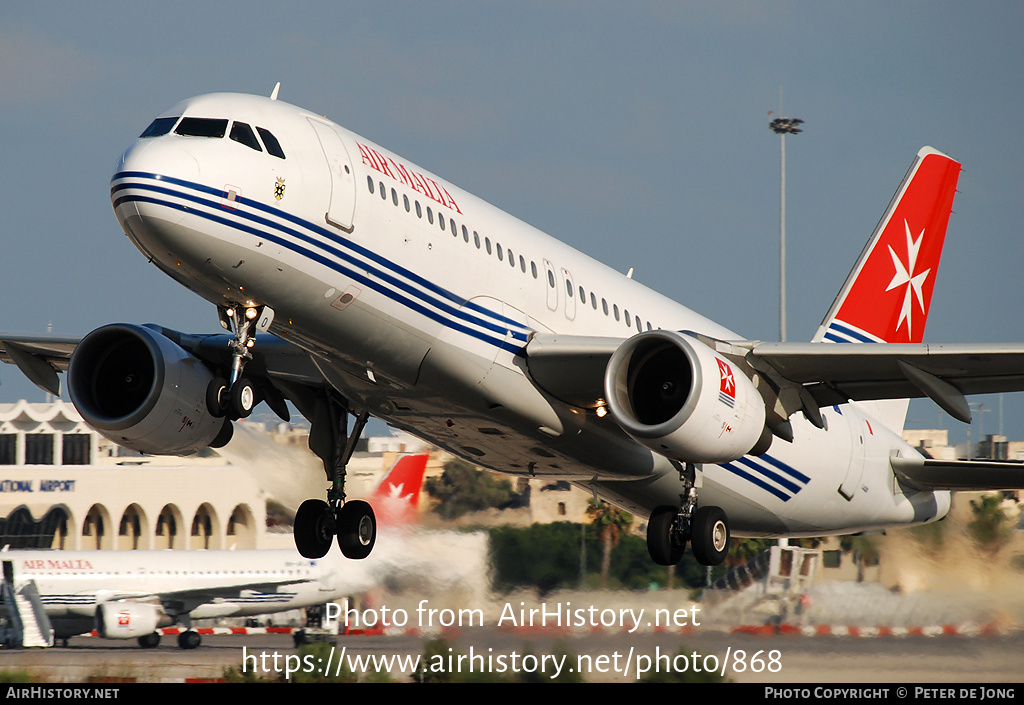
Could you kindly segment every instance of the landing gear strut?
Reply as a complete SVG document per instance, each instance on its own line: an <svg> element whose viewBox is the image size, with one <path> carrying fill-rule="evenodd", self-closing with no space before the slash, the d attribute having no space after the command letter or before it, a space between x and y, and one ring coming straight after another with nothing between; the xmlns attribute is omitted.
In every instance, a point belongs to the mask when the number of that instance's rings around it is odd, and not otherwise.
<svg viewBox="0 0 1024 705"><path fill-rule="evenodd" d="M267 326L272 318L272 310L267 307L244 307L240 305L218 306L218 314L221 326L234 332L234 340L229 344L233 353L229 378L215 377L208 386L206 398L208 408L215 417L227 416L234 420L248 417L255 406L260 400L252 381L244 376L245 364L252 359L251 349L255 343L255 336L258 327Z"/></svg>
<svg viewBox="0 0 1024 705"><path fill-rule="evenodd" d="M350 433L348 429L348 416L350 412L347 402L333 393L329 392L317 400L316 411L311 421L310 448L323 461L326 474L331 482L326 501L315 499L304 500L296 515L294 525L295 544L300 554L308 558L319 558L327 554L335 534L342 553L348 558L359 559L367 557L374 546L376 535L376 522L372 508L367 502L360 500L347 501L344 488L347 466L369 416L366 411L359 412Z"/></svg>
<svg viewBox="0 0 1024 705"><path fill-rule="evenodd" d="M716 506L703 506L697 509L696 465L688 462L685 467L680 467L680 478L683 486L679 506L660 506L655 509L648 522L647 541L649 554L654 562L661 565L675 565L682 557L688 540L691 544L694 556L700 564L709 566L718 565L723 562L728 552L730 533L724 510Z"/></svg>

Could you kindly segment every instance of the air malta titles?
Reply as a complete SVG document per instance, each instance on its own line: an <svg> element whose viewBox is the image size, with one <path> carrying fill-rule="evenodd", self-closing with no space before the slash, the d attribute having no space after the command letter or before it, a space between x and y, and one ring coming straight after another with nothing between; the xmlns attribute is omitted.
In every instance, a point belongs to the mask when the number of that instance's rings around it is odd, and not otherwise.
<svg viewBox="0 0 1024 705"><path fill-rule="evenodd" d="M93 570L93 567L89 561L84 559L38 559L24 561L23 566L23 570Z"/></svg>
<svg viewBox="0 0 1024 705"><path fill-rule="evenodd" d="M446 189L435 181L382 154L376 150L357 142L362 158L362 163L400 182L436 202L461 214L461 210L454 199Z"/></svg>

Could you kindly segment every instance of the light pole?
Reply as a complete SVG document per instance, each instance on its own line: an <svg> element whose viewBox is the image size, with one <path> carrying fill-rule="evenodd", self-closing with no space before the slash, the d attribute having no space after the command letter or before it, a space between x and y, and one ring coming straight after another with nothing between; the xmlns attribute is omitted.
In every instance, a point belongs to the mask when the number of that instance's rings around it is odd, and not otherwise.
<svg viewBox="0 0 1024 705"><path fill-rule="evenodd" d="M769 126L772 131L780 135L781 153L780 220L780 342L786 342L786 241L785 218L785 138L787 134L798 134L803 130L798 126L803 124L803 120L796 118L779 117L771 120Z"/></svg>

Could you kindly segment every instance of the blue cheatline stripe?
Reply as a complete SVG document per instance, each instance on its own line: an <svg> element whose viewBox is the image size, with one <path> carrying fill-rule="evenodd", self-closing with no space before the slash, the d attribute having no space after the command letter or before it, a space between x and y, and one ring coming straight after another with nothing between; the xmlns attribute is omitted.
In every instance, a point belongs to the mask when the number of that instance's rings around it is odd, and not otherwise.
<svg viewBox="0 0 1024 705"><path fill-rule="evenodd" d="M146 202L185 212L257 236L291 250L298 254L351 278L405 306L449 328L515 354L521 352L523 346L491 337L482 332L457 323L435 311L407 297L401 295L388 288L376 280L284 239L217 215L189 209L184 205L143 196L124 196L118 202Z"/></svg>
<svg viewBox="0 0 1024 705"><path fill-rule="evenodd" d="M742 469L731 463L725 463L718 466L758 486L779 498L783 501L788 501L792 496L769 484L763 480L748 473Z"/></svg>
<svg viewBox="0 0 1024 705"><path fill-rule="evenodd" d="M530 329L518 322L495 313L484 307L468 301L411 271L402 267L371 250L363 247L327 229L289 213L281 211L254 200L243 197L239 197L236 203L241 204L289 222L311 231L333 243L340 245L410 280L461 307L467 308L495 319L507 325L524 331L524 336ZM141 178L165 182L222 199L225 194L223 190L196 183L152 173L131 171L115 174L111 182L124 178ZM111 188L112 197L115 192L124 188L135 188L144 189L149 187L142 184L120 184ZM214 203L197 200L197 202L220 210L221 202ZM190 198L179 192L168 190L167 193L184 198ZM247 213L238 213L243 217L254 218ZM284 229L271 222L268 226Z"/></svg>
<svg viewBox="0 0 1024 705"><path fill-rule="evenodd" d="M748 457L739 458L737 462L741 463L749 468L789 490L794 495L802 489L802 486L795 483L768 469L757 463L752 459Z"/></svg>
<svg viewBox="0 0 1024 705"><path fill-rule="evenodd" d="M504 341L504 334L509 331L514 339L525 342L528 329L516 322L494 313L484 307L470 303L434 285L427 283L432 291L444 292L444 298L464 305L462 309L457 309L445 303L424 295L409 284L385 272L369 267L378 277L396 288L423 299L433 306L452 316L503 335L500 341L479 331L463 326L358 272L343 266L290 241L271 235L263 230L248 226L232 218L189 209L180 204L158 198L135 195L127 195L115 198L114 205L133 201L146 202L190 213L255 236L262 237L354 279L400 303L448 327L513 353L521 352L522 345ZM341 250L324 244L306 234L251 214L232 211L235 216L290 236L359 267L367 267L366 263ZM218 211L222 210L219 201L215 203L195 196L148 184L120 184L112 188L112 194L131 188L183 199ZM311 224L304 224L309 230L319 231L327 238L335 242L341 242L355 251L368 252ZM466 309L478 311L507 325L501 325L480 319L468 313ZM392 264L390 268L413 280L425 282L422 278ZM203 187L198 189L215 195L220 199L223 193ZM305 222L286 214L274 214L301 224ZM374 261L388 261L373 254ZM520 331L509 330L509 326L516 326ZM272 213L270 209L260 208Z"/></svg>
<svg viewBox="0 0 1024 705"><path fill-rule="evenodd" d="M763 455L757 457L766 461L789 475L800 482L805 485L810 482L810 478L787 464L769 455Z"/></svg>
<svg viewBox="0 0 1024 705"><path fill-rule="evenodd" d="M769 492L786 502L801 491L806 484L810 482L810 478L780 460L767 455L755 457L745 456L732 463L722 463L721 467ZM767 462L790 477L785 477L762 464L761 461ZM741 467L738 463L757 473L755 475ZM771 484L769 480L776 484Z"/></svg>
<svg viewBox="0 0 1024 705"><path fill-rule="evenodd" d="M260 210L270 213L318 233L324 238L358 253L378 263L387 263L390 269L407 278L414 281L435 292L443 292L443 298L467 309L479 312L500 322L500 325L480 320L464 311L432 299L405 282L387 273L370 267L379 277L394 286L426 300L436 307L446 310L452 315L503 334L511 327L520 329L510 331L513 337L525 342L529 329L523 325L455 295L396 265L364 248L359 247L344 238L339 238L319 227L290 215L261 206ZM325 244L310 236L261 217L243 211L231 210L235 216L294 237L358 266L365 267L367 263L357 259L348 253ZM124 189L138 189L180 198L208 207L218 212L223 211L220 201L214 202L167 188L144 184L118 184L111 189L112 195ZM263 236L265 232L248 229L228 220L221 219L216 221L237 229ZM114 199L115 207L124 201L144 200L137 196L125 196ZM219 200L224 193L204 187L200 191L215 195ZM180 209L176 204L155 200L149 202ZM241 198L237 203L250 204L255 203ZM212 219L211 214L192 212Z"/></svg>
<svg viewBox="0 0 1024 705"><path fill-rule="evenodd" d="M846 324L834 319L829 325L826 333L824 337L835 342L853 342L870 343L879 342L876 338L853 328Z"/></svg>

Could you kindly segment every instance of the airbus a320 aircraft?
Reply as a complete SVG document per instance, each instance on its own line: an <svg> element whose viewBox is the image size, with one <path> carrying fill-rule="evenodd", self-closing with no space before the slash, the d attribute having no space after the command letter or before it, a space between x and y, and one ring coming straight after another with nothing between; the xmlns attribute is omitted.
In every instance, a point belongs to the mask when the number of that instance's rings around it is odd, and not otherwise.
<svg viewBox="0 0 1024 705"><path fill-rule="evenodd" d="M246 416L260 399L285 418L289 399L311 423L310 447L322 459L331 484L325 499L307 499L296 516L295 541L303 556L322 556L336 537L346 556L368 556L377 534L371 506L345 498L345 464L370 414L481 466L506 473L566 479L648 520L648 548L654 561L673 565L689 542L699 562L718 565L727 553L729 535L767 537L843 534L934 521L949 511L951 489L1022 487L1020 466L928 460L899 438L909 397L929 396L957 419L970 419L965 394L1024 389L1024 345L926 345L921 342L960 165L934 149L922 148L812 342L802 344L753 342L616 272L401 157L310 112L272 97L217 93L188 99L161 113L120 158L110 184L113 208L124 231L149 262L216 306L226 335L189 335L153 326L114 323L80 339L3 338L4 355L44 389L58 391L57 371L67 368L69 395L86 420L113 441L147 453L188 453L227 441L232 419Z"/></svg>

